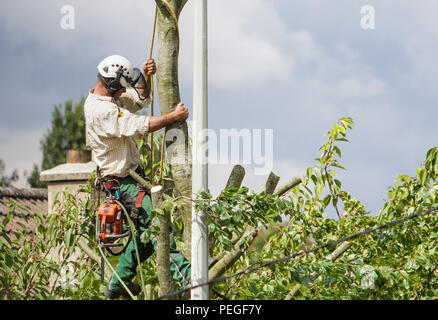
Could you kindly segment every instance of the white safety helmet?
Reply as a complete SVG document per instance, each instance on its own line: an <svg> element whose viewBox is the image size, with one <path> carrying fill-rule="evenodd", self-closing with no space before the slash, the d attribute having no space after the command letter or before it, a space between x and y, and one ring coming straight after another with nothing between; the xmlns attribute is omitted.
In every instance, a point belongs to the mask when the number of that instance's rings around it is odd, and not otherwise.
<svg viewBox="0 0 438 320"><path fill-rule="evenodd" d="M98 65L97 68L101 76L108 79L115 79L107 83L110 89L112 89L116 91L121 89L121 86L127 88L134 84L134 80L136 77L138 72L135 72L131 62L123 56L117 55L111 55L102 60Z"/></svg>

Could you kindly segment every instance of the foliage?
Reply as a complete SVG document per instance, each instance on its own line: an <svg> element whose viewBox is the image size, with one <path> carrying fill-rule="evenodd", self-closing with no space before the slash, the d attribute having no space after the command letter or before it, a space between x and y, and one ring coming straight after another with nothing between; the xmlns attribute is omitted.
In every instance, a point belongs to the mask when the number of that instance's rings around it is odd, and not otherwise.
<svg viewBox="0 0 438 320"><path fill-rule="evenodd" d="M281 197L250 190L246 187L225 189L215 200L209 193L200 193L195 203L197 209L206 213L208 230L215 240L213 255L218 256L231 251L235 242L246 252L226 273L231 274L251 266L255 266L311 248L422 211L435 210L437 199L438 149L433 147L428 151L424 164L413 177L399 175L393 187L388 188L388 200L378 215L371 215L362 203L345 190L336 176L336 169L342 168L339 143L346 142L346 133L354 124L350 118L342 118L328 133L326 143L320 148L321 154L314 166L307 169L300 185L293 188L288 195ZM438 297L438 254L437 249L438 229L438 215L434 212L353 240L349 249L334 262L326 258L335 249L334 245L308 254L302 253L299 257L216 283L214 290L231 299L401 299L429 299ZM0 231L0 235L4 240L0 245L0 299L105 299L103 292L107 283L100 281L100 264L88 256L77 244L82 238L92 251L98 254L95 238L95 203L80 198L67 192L59 193L57 214L46 216L37 213L34 218L37 223L36 233L33 237L24 232L15 232L16 240L9 237L4 230L15 212L13 203ZM162 209L153 210L151 216L152 222L150 230L141 236L146 242L158 232L156 226L164 210L178 213L178 199L164 201ZM141 265L145 282L153 287L148 298L156 297L158 281L155 270L155 254ZM262 247L245 234L252 228L262 231L269 230ZM182 243L181 235L182 225L178 215L173 215L173 227L177 232L177 242ZM59 260L50 259L48 253L55 248L59 253ZM327 218L328 210L335 210L339 219ZM156 174L167 163L154 163ZM82 191L92 193L91 180ZM114 266L117 262L117 256L109 259ZM166 172L162 177L171 178Z"/></svg>
<svg viewBox="0 0 438 320"><path fill-rule="evenodd" d="M19 179L19 176L17 168L16 170L15 168L10 176L5 174L6 164L5 166L4 160L0 158L0 186L5 187L9 187L15 182Z"/></svg>
<svg viewBox="0 0 438 320"><path fill-rule="evenodd" d="M83 108L85 102L85 98L81 98L80 102L74 105L72 100L65 101L64 110L61 105L55 105L52 114L51 128L45 133L40 142L42 154L43 156L41 166L35 164L31 173L27 179L27 181L31 187L46 187L46 183L39 181L40 170L45 170L50 169L58 165L66 162L66 151L69 149L83 149L86 147L85 136L85 122Z"/></svg>
<svg viewBox="0 0 438 320"><path fill-rule="evenodd" d="M94 231L89 228L89 219L83 219L83 208L75 195L65 192L61 194L65 199L63 203L64 210L59 214L30 213L26 207L19 207L27 213L23 214L18 213L16 209L18 205L11 202L9 211L0 228L0 236L3 240L0 244L0 280L2 284L0 291L0 299L101 299L103 295L99 293L100 281L97 265L91 262L89 258L77 249L77 240L81 237L88 237ZM29 225L22 224L23 231L14 231L12 237L6 232L7 226L11 223L14 216L18 216L27 222L32 221L35 225L34 231L30 229ZM84 205L90 206L92 202L88 201Z"/></svg>
<svg viewBox="0 0 438 320"><path fill-rule="evenodd" d="M224 193L212 203L210 195L206 194L196 207L209 213L209 232L214 232L219 250L229 250L229 238L231 230L238 233L244 224L264 226L271 225L281 218L287 222L277 226L278 230L267 242L260 252L251 252L239 260L229 272L235 272L256 264L276 259L356 233L435 206L437 194L438 153L436 148L429 149L423 168L417 169L417 176L398 175L395 186L388 190L389 199L377 216L370 216L363 204L342 189L342 183L335 178L335 168L343 168L339 163L341 152L337 143L346 140L346 131L354 125L350 118L340 119L328 133L328 141L319 149L323 152L316 165L308 169L301 185L295 187L288 198L278 199L258 193L248 193L248 189L226 190L226 199L222 198ZM299 284L297 299L430 299L438 296L438 286L437 215L435 211L429 214L393 227L354 240L350 249L334 263L326 258L335 248L322 249L295 259L265 268L236 279L232 278L215 286L216 290L234 299L283 299ZM327 209L332 206L340 216L338 220L327 218ZM342 202L344 211L341 216L338 208Z"/></svg>
<svg viewBox="0 0 438 320"><path fill-rule="evenodd" d="M148 138L142 139L137 139L137 144L140 151L140 164L144 169L146 177L150 178L152 175L152 185L162 185L166 181L172 181L170 171L170 165L165 157L164 146L164 131L160 134L155 132L150 134ZM153 148L153 155L150 153ZM151 162L153 163L151 172Z"/></svg>

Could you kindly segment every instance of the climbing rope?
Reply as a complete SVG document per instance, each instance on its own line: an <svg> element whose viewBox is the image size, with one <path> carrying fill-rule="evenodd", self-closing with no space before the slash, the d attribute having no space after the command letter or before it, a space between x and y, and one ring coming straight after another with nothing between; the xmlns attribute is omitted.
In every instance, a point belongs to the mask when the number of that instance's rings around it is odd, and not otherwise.
<svg viewBox="0 0 438 320"><path fill-rule="evenodd" d="M159 10L159 6L166 9L169 13L173 20L177 34L178 44L177 51L177 55L179 54L180 44L180 33L179 28L178 19L174 11L166 0L158 0L155 9L155 14L153 26L152 38L150 46L149 59L153 58L152 57L155 39L156 29ZM151 182L153 181L153 174L154 152L154 134L152 131L150 141L150 161L149 165L150 173L149 177ZM153 75L151 78L151 116L155 115L154 114L154 86ZM162 142L161 148L160 165L160 183L162 183L163 164L164 152L164 140ZM165 139L166 129L164 128L163 140Z"/></svg>
<svg viewBox="0 0 438 320"><path fill-rule="evenodd" d="M143 276L143 272L140 264L141 262L140 260L138 247L136 239L137 233L136 235L136 230L131 219L130 219L129 215L126 210L126 209L123 205L123 204L118 201L114 201L119 204L123 210L124 213L128 220L128 222L132 233L134 229L135 230L135 234L134 234L133 238L135 249L137 261L139 267L140 275L142 286L142 291L144 295L144 297L146 296L144 292L145 288L145 284Z"/></svg>
<svg viewBox="0 0 438 320"><path fill-rule="evenodd" d="M150 181L152 181L153 177L153 171L154 149L154 133L152 132L150 137L150 162L149 166L150 170ZM153 50L155 39L156 28L158 12L158 7L156 4L152 36L149 55L149 59L152 59ZM150 85L151 107L151 116L155 115L154 114L154 85L153 74L150 78Z"/></svg>
<svg viewBox="0 0 438 320"><path fill-rule="evenodd" d="M104 252L101 246L99 245L98 244L98 248L102 258L107 266L109 267L112 272L116 277L122 285L126 291L133 300L136 300L135 296L134 296L125 283L120 277L115 270L109 261L106 257ZM98 236L99 224L99 219L96 219L96 236Z"/></svg>

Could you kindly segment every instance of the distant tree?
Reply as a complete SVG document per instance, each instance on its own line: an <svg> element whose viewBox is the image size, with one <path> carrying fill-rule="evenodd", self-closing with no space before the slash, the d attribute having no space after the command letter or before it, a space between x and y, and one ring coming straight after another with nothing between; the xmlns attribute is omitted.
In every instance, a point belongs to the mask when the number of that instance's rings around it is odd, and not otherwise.
<svg viewBox="0 0 438 320"><path fill-rule="evenodd" d="M39 178L40 174L40 169L38 165L34 163L32 171L28 177L27 175L27 181L29 185L33 188L43 188L47 187L47 183L42 181L41 182Z"/></svg>
<svg viewBox="0 0 438 320"><path fill-rule="evenodd" d="M66 162L66 151L69 149L82 149L86 147L85 136L85 123L83 109L85 99L83 96L78 104L74 105L72 100L65 101L63 110L62 104L54 106L52 113L52 119L51 126L40 141L40 145L43 156L41 166L35 164L31 173L28 177L27 181L31 187L44 187L47 185L39 180L39 175L41 170L46 170Z"/></svg>
<svg viewBox="0 0 438 320"><path fill-rule="evenodd" d="M5 172L6 166L3 159L0 158L0 186L4 187L8 187L12 186L12 183L17 181L19 178L18 170L16 169L15 168L10 176L7 176Z"/></svg>

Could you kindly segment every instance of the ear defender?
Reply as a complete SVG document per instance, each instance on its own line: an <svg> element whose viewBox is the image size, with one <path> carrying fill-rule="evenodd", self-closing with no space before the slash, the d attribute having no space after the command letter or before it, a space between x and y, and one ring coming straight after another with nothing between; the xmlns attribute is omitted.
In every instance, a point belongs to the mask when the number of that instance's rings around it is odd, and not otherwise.
<svg viewBox="0 0 438 320"><path fill-rule="evenodd" d="M116 78L112 79L108 82L108 89L112 95L122 88L122 86L120 82L120 79L123 73L123 68L121 65L116 72Z"/></svg>

